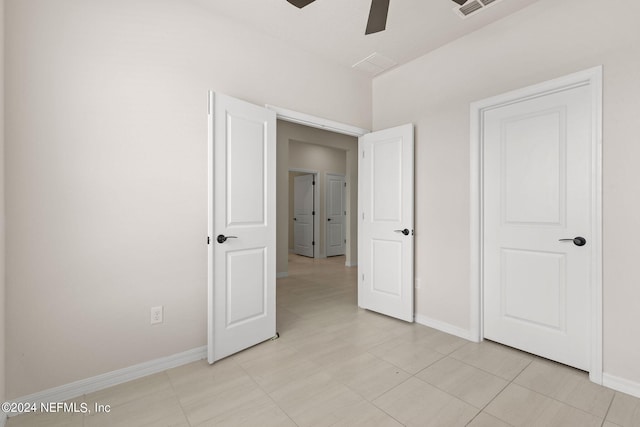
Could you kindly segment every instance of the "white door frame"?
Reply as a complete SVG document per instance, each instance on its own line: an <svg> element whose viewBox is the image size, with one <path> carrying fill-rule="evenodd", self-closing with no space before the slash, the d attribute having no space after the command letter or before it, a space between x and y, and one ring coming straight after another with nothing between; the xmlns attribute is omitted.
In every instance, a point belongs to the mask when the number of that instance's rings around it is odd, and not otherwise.
<svg viewBox="0 0 640 427"><path fill-rule="evenodd" d="M590 298L591 302L590 313L590 335L591 347L589 376L592 382L602 384L603 357L602 342L602 210L602 65L566 76L472 103L470 110L470 204L471 208L470 223L470 339L480 342L484 337L482 304L483 294L483 151L483 115L485 111L575 87L586 86L591 87L592 113L592 183L591 206L592 228L591 232L593 247L591 265L593 266Z"/></svg>
<svg viewBox="0 0 640 427"><path fill-rule="evenodd" d="M312 215L313 219L314 241L317 243L314 247L313 251L314 255L313 258L321 258L320 251L320 246L318 240L320 232L319 231L319 211L318 207L320 203L319 194L318 184L319 172L312 170L296 168L289 168L289 172L299 172L313 175L313 178L317 185L314 188L314 210L316 213L316 215ZM293 220L289 217L289 221Z"/></svg>
<svg viewBox="0 0 640 427"><path fill-rule="evenodd" d="M369 129L362 128L299 112L268 104L265 104L266 108L276 112L276 119L286 121L341 134L359 137L371 132ZM347 235L348 242L345 248L346 252L346 260L345 265L348 267L353 267L358 264L351 259L350 246L357 245L357 238L353 238L354 233L350 224L352 215L357 215L357 212L351 212L351 209L347 209L348 214L346 219L347 223ZM350 197L352 197L353 186L353 182L347 182ZM349 206L352 200L349 199ZM357 156L357 151L353 154Z"/></svg>

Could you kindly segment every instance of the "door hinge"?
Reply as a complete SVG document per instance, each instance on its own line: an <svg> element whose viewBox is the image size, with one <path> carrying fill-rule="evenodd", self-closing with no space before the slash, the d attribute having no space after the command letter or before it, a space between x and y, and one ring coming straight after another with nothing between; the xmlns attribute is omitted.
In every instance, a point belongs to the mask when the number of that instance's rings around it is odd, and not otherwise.
<svg viewBox="0 0 640 427"><path fill-rule="evenodd" d="M345 181L344 186L345 187L347 187L347 183Z"/></svg>
<svg viewBox="0 0 640 427"><path fill-rule="evenodd" d="M315 211L312 211L312 215L315 215L316 214Z"/></svg>
<svg viewBox="0 0 640 427"><path fill-rule="evenodd" d="M207 236L207 243L209 246L210 242L210 236Z"/></svg>
<svg viewBox="0 0 640 427"><path fill-rule="evenodd" d="M366 280L365 279L365 275L363 273L362 275L362 281Z"/></svg>
<svg viewBox="0 0 640 427"><path fill-rule="evenodd" d="M362 158L365 158L365 152L363 149L362 154Z"/></svg>
<svg viewBox="0 0 640 427"><path fill-rule="evenodd" d="M312 244L312 246L315 246L315 241L313 241Z"/></svg>
<svg viewBox="0 0 640 427"><path fill-rule="evenodd" d="M366 219L365 218L365 214L363 211L362 216L362 220Z"/></svg>
<svg viewBox="0 0 640 427"><path fill-rule="evenodd" d="M345 245L347 241L345 238L344 241Z"/></svg>
<svg viewBox="0 0 640 427"><path fill-rule="evenodd" d="M314 181L312 181L312 185L314 185L315 187L316 183L315 181Z"/></svg>

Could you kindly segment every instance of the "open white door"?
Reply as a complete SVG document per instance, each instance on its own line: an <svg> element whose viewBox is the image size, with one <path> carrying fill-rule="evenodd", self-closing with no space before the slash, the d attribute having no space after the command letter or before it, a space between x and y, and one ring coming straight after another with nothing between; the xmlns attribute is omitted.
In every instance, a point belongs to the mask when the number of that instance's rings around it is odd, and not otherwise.
<svg viewBox="0 0 640 427"><path fill-rule="evenodd" d="M374 311L406 321L413 322L413 262L414 240L413 235L414 213L414 148L413 125L408 124L402 126L367 134L359 138L359 219L360 223L358 252L360 281L358 297L360 307Z"/></svg>
<svg viewBox="0 0 640 427"><path fill-rule="evenodd" d="M208 361L211 363L275 336L276 195L276 117L273 111L226 96L209 92L209 212L208 337Z"/></svg>
<svg viewBox="0 0 640 427"><path fill-rule="evenodd" d="M315 183L313 174L306 174L294 177L294 215L293 219L294 223L294 253L300 255L314 258L314 217Z"/></svg>
<svg viewBox="0 0 640 427"><path fill-rule="evenodd" d="M337 174L327 173L325 190L326 208L326 256L336 256L345 254L346 236L346 225L345 223L346 213L345 188L346 190L345 176Z"/></svg>

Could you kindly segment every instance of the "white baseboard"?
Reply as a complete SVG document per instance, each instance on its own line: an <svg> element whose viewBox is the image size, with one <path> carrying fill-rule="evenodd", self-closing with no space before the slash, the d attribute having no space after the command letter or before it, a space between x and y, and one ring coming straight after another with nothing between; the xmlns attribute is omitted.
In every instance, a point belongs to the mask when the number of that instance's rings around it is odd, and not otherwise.
<svg viewBox="0 0 640 427"><path fill-rule="evenodd" d="M38 404L49 402L61 402L94 392L139 378L157 373L189 363L207 358L207 347L203 346L180 353L146 362L103 374L56 387L13 400L13 402L26 402ZM0 427L5 424L1 423Z"/></svg>
<svg viewBox="0 0 640 427"><path fill-rule="evenodd" d="M348 267L356 267L358 265L357 262L345 262L345 266Z"/></svg>
<svg viewBox="0 0 640 427"><path fill-rule="evenodd" d="M603 373L603 378L602 378L604 386L615 390L624 393L640 398L640 383L614 376L609 374Z"/></svg>
<svg viewBox="0 0 640 427"><path fill-rule="evenodd" d="M415 316L415 322L422 325L427 326L452 335L471 341L473 341L471 334L469 330L458 327L445 322L444 322L421 315L417 314Z"/></svg>
<svg viewBox="0 0 640 427"><path fill-rule="evenodd" d="M279 272L276 274L276 278L283 278L288 277L288 272Z"/></svg>

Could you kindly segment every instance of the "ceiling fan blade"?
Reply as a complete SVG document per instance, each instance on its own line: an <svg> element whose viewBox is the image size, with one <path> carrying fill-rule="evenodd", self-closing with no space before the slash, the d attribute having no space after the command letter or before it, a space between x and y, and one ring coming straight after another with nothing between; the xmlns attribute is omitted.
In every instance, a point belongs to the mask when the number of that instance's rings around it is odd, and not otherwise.
<svg viewBox="0 0 640 427"><path fill-rule="evenodd" d="M365 33L366 35L374 33L385 30L390 0L372 0L370 12Z"/></svg>
<svg viewBox="0 0 640 427"><path fill-rule="evenodd" d="M287 0L289 3L299 8L302 8L308 5L314 1L316 0Z"/></svg>
<svg viewBox="0 0 640 427"><path fill-rule="evenodd" d="M453 1L459 5L461 6L465 4L468 0L451 0Z"/></svg>

